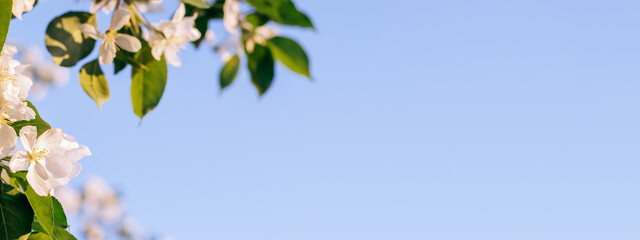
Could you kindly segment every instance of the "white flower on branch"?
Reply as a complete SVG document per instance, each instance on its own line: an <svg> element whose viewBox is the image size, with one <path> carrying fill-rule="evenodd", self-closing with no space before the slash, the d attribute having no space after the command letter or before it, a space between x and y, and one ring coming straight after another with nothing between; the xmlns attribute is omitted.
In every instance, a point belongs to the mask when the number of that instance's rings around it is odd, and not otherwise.
<svg viewBox="0 0 640 240"><path fill-rule="evenodd" d="M78 161L82 158L91 155L90 150L85 146L80 146L71 136L64 134L62 130L58 129L50 129L46 131L39 137L37 137L37 129L33 126L25 126L20 131L20 139L22 144L26 151L19 151L14 154L9 163L10 169L14 172L26 169L28 170L26 177L29 184L38 195L45 196L50 193L52 189L60 188L66 185L70 180L78 175L82 168Z"/></svg>
<svg viewBox="0 0 640 240"><path fill-rule="evenodd" d="M103 12L107 14L111 13L116 7L119 0L94 0L94 2L91 7L90 9L91 13L95 14L98 10L102 9Z"/></svg>
<svg viewBox="0 0 640 240"><path fill-rule="evenodd" d="M22 14L31 10L35 4L35 0L13 0L12 11L13 15L17 18L21 20L22 20Z"/></svg>
<svg viewBox="0 0 640 240"><path fill-rule="evenodd" d="M113 15L110 27L105 34L100 33L96 27L90 24L83 24L78 27L85 34L94 39L104 39L99 49L100 56L98 61L102 64L107 65L112 63L118 50L118 47L130 52L138 52L142 46L140 40L130 35L119 33L117 32L129 22L131 16L128 10L120 8Z"/></svg>
<svg viewBox="0 0 640 240"><path fill-rule="evenodd" d="M265 45L267 40L277 35L277 31L275 29L265 25L265 26L256 27L254 32L246 42L246 48L249 53L252 53L255 47L255 44ZM244 24L251 25L248 23L242 23Z"/></svg>
<svg viewBox="0 0 640 240"><path fill-rule="evenodd" d="M236 0L226 0L223 6L223 13L224 11L223 20L223 24L225 28L228 32L232 34L236 34L238 31L237 29L239 25L240 11L240 2Z"/></svg>
<svg viewBox="0 0 640 240"><path fill-rule="evenodd" d="M33 83L30 79L21 73L28 67L19 63L17 60L13 59L13 55L17 52L17 48L11 45L5 44L0 55L0 157L5 157L14 149L17 141L17 136L10 124L16 121L25 120L30 120L35 118L35 113L24 101Z"/></svg>
<svg viewBox="0 0 640 240"><path fill-rule="evenodd" d="M189 17L185 17L185 6L182 2L176 11L171 21L163 21L153 26L161 32L150 31L148 40L152 50L152 56L159 61L164 53L166 61L170 64L177 67L181 66L181 61L178 55L179 50L186 47L185 46L188 42L198 40L201 36L200 32L194 27L196 15Z"/></svg>

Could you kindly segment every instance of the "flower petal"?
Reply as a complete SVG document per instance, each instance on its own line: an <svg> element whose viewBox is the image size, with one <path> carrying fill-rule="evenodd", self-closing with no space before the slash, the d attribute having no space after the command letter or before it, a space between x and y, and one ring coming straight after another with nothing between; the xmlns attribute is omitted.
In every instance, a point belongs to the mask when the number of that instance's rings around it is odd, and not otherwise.
<svg viewBox="0 0 640 240"><path fill-rule="evenodd" d="M32 147L37 148L42 148L46 149L51 152L60 148L62 142L64 138L64 134L61 129L57 128L51 128L53 129L49 129L43 133L38 138L36 144Z"/></svg>
<svg viewBox="0 0 640 240"><path fill-rule="evenodd" d="M45 161L44 167L45 167L47 172L50 173L53 178L63 178L67 177L72 173L73 167L73 162L68 159L64 157L64 153L58 152L60 153L52 153Z"/></svg>
<svg viewBox="0 0 640 240"><path fill-rule="evenodd" d="M176 67L180 67L181 65L181 61L178 55L179 48L174 46L170 46L168 47L167 47L164 53L165 58L167 62L168 63Z"/></svg>
<svg viewBox="0 0 640 240"><path fill-rule="evenodd" d="M10 166L11 171L15 172L19 171L24 170L28 167L30 158L29 159L28 153L23 151L19 151L14 154L9 163L9 168Z"/></svg>
<svg viewBox="0 0 640 240"><path fill-rule="evenodd" d="M37 167L41 164L32 164L29 168L26 177L28 182L31 187L38 195L43 196L47 196L51 190L50 186L46 182L39 174L37 169L42 167L43 166Z"/></svg>
<svg viewBox="0 0 640 240"><path fill-rule="evenodd" d="M115 43L121 48L127 51L132 52L138 52L141 48L141 44L140 40L132 36L125 34L117 34L115 37Z"/></svg>
<svg viewBox="0 0 640 240"><path fill-rule="evenodd" d="M15 15L18 19L22 20L22 14L24 11L25 5L23 1L17 0L19 1L13 1L12 10L13 15Z"/></svg>
<svg viewBox="0 0 640 240"><path fill-rule="evenodd" d="M37 128L34 126L26 126L20 129L20 139L22 144L24 148L28 151L32 150L36 145L37 139Z"/></svg>
<svg viewBox="0 0 640 240"><path fill-rule="evenodd" d="M180 21L184 18L186 11L184 3L180 3L179 7L178 8L174 14L173 19L172 17L172 22L176 22Z"/></svg>
<svg viewBox="0 0 640 240"><path fill-rule="evenodd" d="M83 145L75 149L70 150L65 153L65 156L72 161L76 162L81 159L83 158L91 155L91 152L88 147L87 147Z"/></svg>
<svg viewBox="0 0 640 240"><path fill-rule="evenodd" d="M95 26L87 23L80 25L78 28L82 33L94 39L99 39L103 37L102 35Z"/></svg>
<svg viewBox="0 0 640 240"><path fill-rule="evenodd" d="M130 18L130 12L123 8L119 8L121 9L116 10L112 17L111 24L109 28L110 31L116 31L120 29L126 25L129 22Z"/></svg>
<svg viewBox="0 0 640 240"><path fill-rule="evenodd" d="M14 129L11 127L5 124L0 124L0 158L3 157L7 156L15 147L17 140L17 136Z"/></svg>
<svg viewBox="0 0 640 240"><path fill-rule="evenodd" d="M239 22L238 18L239 20L240 3L236 0L229 0L224 2L223 8L224 12L223 19L223 24L227 31L233 34L237 33L237 29Z"/></svg>
<svg viewBox="0 0 640 240"><path fill-rule="evenodd" d="M117 50L115 42L107 39L105 39L101 45L99 49L100 54L99 59L100 64L108 65L112 63L116 55Z"/></svg>

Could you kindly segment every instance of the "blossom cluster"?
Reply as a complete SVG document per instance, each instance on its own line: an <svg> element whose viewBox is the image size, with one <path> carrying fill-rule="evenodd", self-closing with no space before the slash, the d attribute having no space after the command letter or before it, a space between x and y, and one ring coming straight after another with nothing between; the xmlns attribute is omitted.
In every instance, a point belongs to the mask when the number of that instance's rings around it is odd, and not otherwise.
<svg viewBox="0 0 640 240"><path fill-rule="evenodd" d="M65 186L71 179L76 177L81 170L81 166L78 162L81 158L91 155L90 151L86 146L82 146L75 142L73 137L66 134L60 129L48 129L39 135L37 127L29 125L24 126L19 130L20 140L23 150L16 150L18 135L13 125L19 121L29 121L37 118L34 110L28 106L26 99L33 84L32 80L25 75L28 67L12 57L17 53L17 47L5 44L0 55L0 158L9 160L8 167L14 172L27 170L26 178L32 189L39 195L46 196L54 189Z"/></svg>
<svg viewBox="0 0 640 240"><path fill-rule="evenodd" d="M150 234L139 225L135 218L130 215L125 213L125 208L122 199L116 190L110 186L101 178L97 176L90 176L86 181L82 187L78 189L67 187L55 190L54 195L60 202L69 216L74 217L82 223L82 231L87 239L92 240L112 239L116 237L126 240L161 239L171 239L167 237L159 238Z"/></svg>
<svg viewBox="0 0 640 240"><path fill-rule="evenodd" d="M117 7L119 0L96 0L91 7L91 12L94 13L100 10L108 14L113 12L110 25L107 31L103 33L94 25L86 23L79 27L82 33L96 40L103 39L99 49L99 63L106 65L111 64L116 57L117 51L122 50L135 53L141 50L142 45L139 39L133 36L118 32L129 23L132 17L138 17L138 11L143 12L162 8L162 0L149 1L145 6L139 3L133 4L131 9L124 6ZM180 3L171 20L163 20L158 23L152 23L145 25L146 29L143 39L147 41L152 50L152 56L158 61L164 56L167 62L176 67L180 67L182 62L179 56L180 49L185 49L188 44L201 38L201 33L194 25L198 15L186 16L186 8L184 3ZM232 35L219 45L215 44L214 35L211 29L207 31L206 38L214 47L217 52L221 54L222 58L225 62L229 60L233 53L237 53L242 47L242 42L239 35L239 29L248 29L253 27L245 20L240 11L240 2L236 0L229 0L224 3L224 15L223 22L225 29ZM255 44L260 44L264 45L269 38L276 36L276 31L267 25L258 27L246 42L247 51L252 52ZM142 18L138 20L145 21Z"/></svg>

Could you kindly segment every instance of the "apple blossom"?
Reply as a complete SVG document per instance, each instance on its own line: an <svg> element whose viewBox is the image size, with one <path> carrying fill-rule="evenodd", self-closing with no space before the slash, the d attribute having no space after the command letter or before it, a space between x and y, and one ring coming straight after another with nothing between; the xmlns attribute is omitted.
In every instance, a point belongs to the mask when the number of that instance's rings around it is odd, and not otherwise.
<svg viewBox="0 0 640 240"><path fill-rule="evenodd" d="M232 34L236 34L238 31L237 29L239 25L240 11L240 2L237 0L226 0L223 6L223 13L224 11L223 20L223 24L226 30Z"/></svg>
<svg viewBox="0 0 640 240"><path fill-rule="evenodd" d="M118 0L94 0L94 2L91 6L90 9L91 13L98 13L96 12L101 8L104 13L108 14L112 12L116 7Z"/></svg>
<svg viewBox="0 0 640 240"><path fill-rule="evenodd" d="M170 64L177 67L181 66L181 61L178 55L179 50L186 47L185 46L188 42L198 40L201 36L200 32L194 27L195 20L197 16L185 17L185 5L181 3L175 13L171 21L163 21L153 27L158 29L161 33L153 31L149 32L149 44L152 49L152 56L159 61L164 53L166 61Z"/></svg>
<svg viewBox="0 0 640 240"><path fill-rule="evenodd" d="M246 42L246 48L249 53L252 53L255 47L255 44L265 45L267 40L277 35L277 31L274 29L270 27L266 26L262 26L255 28L255 31Z"/></svg>
<svg viewBox="0 0 640 240"><path fill-rule="evenodd" d="M143 13L152 12L163 12L164 10L163 0L149 0L146 2L134 2L135 5L137 10Z"/></svg>
<svg viewBox="0 0 640 240"><path fill-rule="evenodd" d="M19 151L14 154L9 163L10 169L14 172L26 169L28 170L26 177L29 184L38 195L45 196L49 194L52 189L63 187L73 178L77 176L81 170L81 165L77 162L82 158L91 155L90 150L85 146L80 146L71 136L64 134L62 130L58 129L49 129L37 138L37 129L33 126L25 126L20 131L20 139L22 144L26 151Z"/></svg>
<svg viewBox="0 0 640 240"><path fill-rule="evenodd" d="M22 14L31 10L35 4L35 0L13 0L12 11L13 15L17 18L21 20L22 20Z"/></svg>
<svg viewBox="0 0 640 240"><path fill-rule="evenodd" d="M85 34L94 39L104 39L99 49L100 56L99 58L99 62L106 65L111 64L115 57L119 47L130 52L136 52L140 50L142 46L140 40L130 35L119 33L117 31L126 25L130 19L130 13L127 9L119 8L113 15L110 27L105 34L101 34L95 26L90 24L83 24L78 27Z"/></svg>
<svg viewBox="0 0 640 240"><path fill-rule="evenodd" d="M21 74L27 66L21 64L17 60L13 59L13 55L17 52L16 46L5 45L0 55L0 157L5 157L14 149L17 141L17 136L14 129L10 126L13 122L23 120L29 120L35 118L35 112L29 108L24 100L27 96L32 83L31 79Z"/></svg>

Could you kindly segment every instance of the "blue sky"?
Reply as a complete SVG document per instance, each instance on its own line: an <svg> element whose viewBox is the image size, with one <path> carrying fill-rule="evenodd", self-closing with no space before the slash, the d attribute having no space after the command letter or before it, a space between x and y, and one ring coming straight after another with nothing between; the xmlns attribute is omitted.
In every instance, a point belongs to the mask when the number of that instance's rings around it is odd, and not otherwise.
<svg viewBox="0 0 640 240"><path fill-rule="evenodd" d="M226 92L219 94L216 82L221 61L207 49L184 51L182 68L170 68L167 89L159 107L139 123L130 106L130 70L115 77L105 68L113 96L100 111L81 89L77 79L78 67L73 67L69 86L51 93L47 99L36 104L44 118L90 147L95 155L82 161L84 170L75 184L97 173L122 191L129 210L146 228L181 239L268 240L433 239L640 239L639 157L640 133L640 68L640 1L320 1L298 0L296 4L313 18L317 32L286 28L282 33L299 40L311 56L313 83L278 66L276 82L262 99L250 85L246 69ZM10 36L19 37L44 47L44 30L49 20L69 9L88 9L88 4L44 0L22 22L12 21Z"/></svg>

